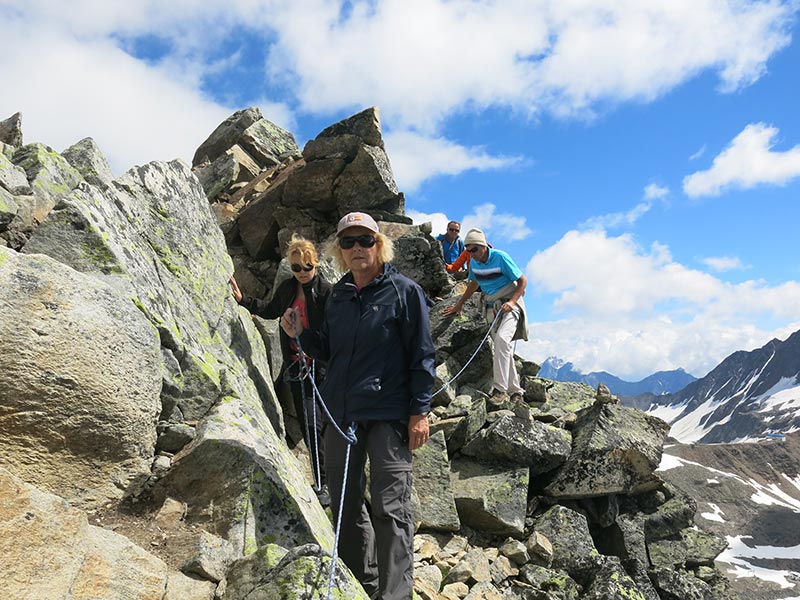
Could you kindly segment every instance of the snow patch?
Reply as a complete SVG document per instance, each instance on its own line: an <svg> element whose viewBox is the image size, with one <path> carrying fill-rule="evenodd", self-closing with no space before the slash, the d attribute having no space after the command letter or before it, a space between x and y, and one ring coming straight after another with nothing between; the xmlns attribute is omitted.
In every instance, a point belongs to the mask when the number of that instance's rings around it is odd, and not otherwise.
<svg viewBox="0 0 800 600"><path fill-rule="evenodd" d="M726 521L723 517L724 513L718 505L712 503L708 503L712 511L711 513L707 512L701 513L700 516L705 519L711 521L715 521L721 523L725 523Z"/></svg>
<svg viewBox="0 0 800 600"><path fill-rule="evenodd" d="M796 559L800 556L800 546L786 547L762 546L749 547L741 540L750 538L750 536L725 536L729 547L717 557L717 561L729 564L734 567L727 572L738 578L756 578L774 583L784 589L793 588L796 584L789 580L798 578L798 573L787 570L775 570L753 565L745 559L777 559L781 558Z"/></svg>

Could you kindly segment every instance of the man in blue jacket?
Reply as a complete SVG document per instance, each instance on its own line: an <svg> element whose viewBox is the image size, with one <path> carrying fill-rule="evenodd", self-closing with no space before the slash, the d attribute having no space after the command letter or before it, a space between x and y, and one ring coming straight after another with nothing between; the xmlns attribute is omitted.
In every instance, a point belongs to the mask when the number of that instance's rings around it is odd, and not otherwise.
<svg viewBox="0 0 800 600"><path fill-rule="evenodd" d="M463 241L459 238L460 228L460 223L456 221L450 221L447 225L447 230L445 234L440 234L435 238L441 243L443 254L445 265L452 265L465 249Z"/></svg>
<svg viewBox="0 0 800 600"><path fill-rule="evenodd" d="M422 446L429 437L428 415L435 373L434 364L435 350L430 333L428 309L423 290L389 263L393 256L392 242L382 234L372 216L357 212L345 215L338 223L337 235L327 250L346 274L333 286L320 332L302 331L300 338L303 348L311 355L327 361L328 371L321 393L338 427L345 431L354 423L356 441L351 450L347 481L343 481L347 443L336 429L328 424L325 432L328 481L334 518L338 518L340 497L344 493L341 538L348 541L339 549L341 557L372 597L387 600L411 600L413 587L413 520L410 503L412 451ZM364 504L365 486L364 465L368 457L370 464L370 512ZM289 335L294 335L292 310L288 309L280 325Z"/></svg>

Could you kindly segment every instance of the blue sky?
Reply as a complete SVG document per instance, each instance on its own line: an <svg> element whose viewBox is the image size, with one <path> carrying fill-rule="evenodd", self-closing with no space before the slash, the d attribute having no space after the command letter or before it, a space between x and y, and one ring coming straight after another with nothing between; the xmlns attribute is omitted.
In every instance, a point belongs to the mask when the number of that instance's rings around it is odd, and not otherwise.
<svg viewBox="0 0 800 600"><path fill-rule="evenodd" d="M60 151L87 135L98 141L116 173L154 159L191 158L197 145L233 110L258 105L266 117L294 132L300 145L334 122L373 104L380 107L387 150L410 215L442 232L449 217L484 228L491 242L511 254L530 280L526 298L532 339L517 352L538 362L554 354L585 370L605 370L632 380L658 370L682 367L700 377L734 350L755 348L800 328L800 258L795 239L800 215L800 44L797 0L524 0L387 0L379 2L341 2L325 0L131 1L121 4L97 0L0 2L0 37L9 51L0 60L0 119L22 110L25 141L42 141Z"/></svg>

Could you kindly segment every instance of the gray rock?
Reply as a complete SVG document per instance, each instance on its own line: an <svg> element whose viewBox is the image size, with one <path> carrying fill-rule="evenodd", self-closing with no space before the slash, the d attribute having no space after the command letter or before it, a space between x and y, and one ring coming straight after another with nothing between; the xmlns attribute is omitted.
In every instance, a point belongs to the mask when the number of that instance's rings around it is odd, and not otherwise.
<svg viewBox="0 0 800 600"><path fill-rule="evenodd" d="M14 153L13 163L20 167L26 172L26 176L34 196L38 202L35 208L35 216L37 221L41 222L57 202L70 194L83 179L80 173L74 168L60 155L47 146L37 143L33 143L20 148Z"/></svg>
<svg viewBox="0 0 800 600"><path fill-rule="evenodd" d="M0 121L0 142L15 147L19 147L23 145L22 123L22 116L19 111L7 119Z"/></svg>
<svg viewBox="0 0 800 600"><path fill-rule="evenodd" d="M316 543L329 550L333 545L333 533L330 523L305 477L302 465L276 435L264 413L257 394L242 398L230 395L221 398L199 425L196 439L176 456L168 475L157 482L154 491L156 499L171 497L187 503L186 523L201 523L208 531L229 540L238 555L250 553L265 543L274 542L286 547L307 543Z"/></svg>
<svg viewBox="0 0 800 600"><path fill-rule="evenodd" d="M106 159L93 139L88 137L67 148L62 154L69 164L77 170L87 182L101 189L107 189L111 184L114 178L112 171Z"/></svg>
<svg viewBox="0 0 800 600"><path fill-rule="evenodd" d="M503 468L487 465L464 459L452 461L453 493L461 522L475 529L494 534L521 537L523 532L526 509L529 474L526 468Z"/></svg>
<svg viewBox="0 0 800 600"><path fill-rule="evenodd" d="M452 285L450 280L445 271L443 262L439 259L440 243L427 234L417 231L405 235L395 241L395 256L393 263L400 272L417 282L429 296L435 297L448 293Z"/></svg>
<svg viewBox="0 0 800 600"><path fill-rule="evenodd" d="M169 568L165 563L115 532L89 525L85 514L59 497L39 491L0 467L0 541L0 563L13 566L13 575L3 577L4 596L21 600L40 600L44 598L124 598L132 600L149 600L155 598L190 600L213 600L215 584L195 580Z"/></svg>
<svg viewBox="0 0 800 600"><path fill-rule="evenodd" d="M288 132L264 119L259 108L253 107L236 112L220 124L196 151L191 166L196 167L205 161L213 162L237 143L258 163L262 166L277 164L282 156L299 153L294 137Z"/></svg>
<svg viewBox="0 0 800 600"><path fill-rule="evenodd" d="M646 596L639 590L635 582L629 576L618 560L604 560L599 569L595 572L591 583L581 596L582 600L647 600ZM617 557L607 557L615 559Z"/></svg>
<svg viewBox="0 0 800 600"><path fill-rule="evenodd" d="M283 195L282 201L285 206L295 208L312 208L325 212L335 211L336 207L336 201L334 197L334 189L338 184L338 179L344 170L346 165L344 159L332 158L316 160L297 167L287 180Z"/></svg>
<svg viewBox="0 0 800 600"><path fill-rule="evenodd" d="M536 594L527 594L523 596L532 600L557 599L562 600L579 600L581 588L565 571L551 569L536 565L529 564L521 567L519 576L521 580L534 587Z"/></svg>
<svg viewBox="0 0 800 600"><path fill-rule="evenodd" d="M384 148L381 129L379 111L378 107L372 107L334 124L326 128L318 134L317 139L326 138L347 138L351 136L359 139L365 144Z"/></svg>
<svg viewBox="0 0 800 600"><path fill-rule="evenodd" d="M592 497L620 493L633 494L657 488L663 483L654 473L660 462L664 442L670 426L662 420L637 410L613 404L597 404L579 414L573 435L573 448L572 453L554 481L545 488L547 493L558 498L575 498Z"/></svg>
<svg viewBox="0 0 800 600"><path fill-rule="evenodd" d="M201 531L195 539L195 548L192 553L192 557L182 565L181 570L185 573L198 576L214 582L218 582L225 578L228 567L236 558L236 554L231 544L225 540L206 531Z"/></svg>
<svg viewBox="0 0 800 600"><path fill-rule="evenodd" d="M471 400L470 407L465 416L446 419L433 424L432 431L436 431L440 430L444 431L447 442L448 451L451 455L463 447L466 441L475 435L483 426L486 421L486 402L484 398L477 397Z"/></svg>
<svg viewBox="0 0 800 600"><path fill-rule="evenodd" d="M536 531L542 533L552 544L553 552L552 567L556 569L563 569L574 577L581 567L584 557L597 553L589 531L586 518L581 514L562 506L556 505L535 519L534 524Z"/></svg>
<svg viewBox="0 0 800 600"><path fill-rule="evenodd" d="M340 215L343 215L354 210L375 209L402 215L404 204L403 196L398 191L387 155L383 149L377 146L362 144L354 159L346 165L337 180L334 192L334 199Z"/></svg>
<svg viewBox="0 0 800 600"><path fill-rule="evenodd" d="M450 571L447 575L444 581L446 584L459 582L466 583L470 585L483 582L491 581L490 566L489 562L484 553L481 549L473 549L468 551Z"/></svg>
<svg viewBox="0 0 800 600"><path fill-rule="evenodd" d="M133 303L96 279L85 276L45 256L23 255L0 247L0 365L0 405L7 408L8 416L0 421L0 464L28 481L80 504L100 505L107 499L120 497L130 483L149 473L154 450L156 420L160 407L161 372L157 332Z"/></svg>
<svg viewBox="0 0 800 600"><path fill-rule="evenodd" d="M444 433L440 431L432 434L425 445L414 452L413 469L413 488L416 499L414 507L415 520L419 528L425 529L457 532L461 527L450 481L450 472Z"/></svg>
<svg viewBox="0 0 800 600"><path fill-rule="evenodd" d="M549 568L552 563L554 552L552 544L548 538L542 533L537 531L533 531L526 541L525 546L530 561L536 564Z"/></svg>
<svg viewBox="0 0 800 600"><path fill-rule="evenodd" d="M500 548L500 553L513 561L518 565L522 565L529 562L530 558L525 543L510 537Z"/></svg>
<svg viewBox="0 0 800 600"><path fill-rule="evenodd" d="M163 451L175 454L195 438L195 428L189 425L179 423L167 425L159 436L157 441L156 448L157 451Z"/></svg>
<svg viewBox="0 0 800 600"><path fill-rule="evenodd" d="M478 583L472 588L471 588L469 593L463 600L502 600L502 595L500 592L492 583L487 581Z"/></svg>
<svg viewBox="0 0 800 600"><path fill-rule="evenodd" d="M265 559L261 551L239 560L229 570L224 600L285 600L292 597L301 598L321 598L327 595L331 561L330 557L322 552L318 546L306 545L292 549L274 564L275 556ZM369 598L359 583L343 563L338 560L334 584L333 597L357 600L368 600Z"/></svg>
<svg viewBox="0 0 800 600"><path fill-rule="evenodd" d="M650 571L650 575L661 600L704 600L711 598L710 589L706 583L683 570L667 568L657 568Z"/></svg>
<svg viewBox="0 0 800 600"><path fill-rule="evenodd" d="M460 371L477 350L477 353L472 361L459 377L456 384L459 390L469 384L478 384L492 373L492 359L491 339L481 346L481 342L489 328L480 309L476 294L465 304L462 316L444 316L441 311L452 303L448 300L437 304L431 311L431 333L436 342L437 349L436 360L437 364L452 360L448 367L454 374Z"/></svg>
<svg viewBox="0 0 800 600"><path fill-rule="evenodd" d="M4 189L12 195L29 195L33 193L28 182L25 170L11 162L11 160L4 155L0 153L0 188Z"/></svg>
<svg viewBox="0 0 800 600"><path fill-rule="evenodd" d="M415 588L420 583L437 592L441 589L443 580L442 571L437 567L433 565L427 565L414 571Z"/></svg>
<svg viewBox="0 0 800 600"><path fill-rule="evenodd" d="M0 188L0 231L4 231L7 227L15 218L19 210L19 206L12 195L3 188Z"/></svg>
<svg viewBox="0 0 800 600"><path fill-rule="evenodd" d="M571 451L571 436L568 431L516 416L506 416L500 418L487 428L482 430L461 449L463 454L477 458L483 462L491 462L530 467L532 475L548 472L566 461Z"/></svg>
<svg viewBox="0 0 800 600"><path fill-rule="evenodd" d="M647 541L662 539L678 534L682 530L692 527L694 523L694 517L697 510L696 501L674 486L668 484L662 489L670 495L656 509L653 513L648 515L645 524L645 532Z"/></svg>

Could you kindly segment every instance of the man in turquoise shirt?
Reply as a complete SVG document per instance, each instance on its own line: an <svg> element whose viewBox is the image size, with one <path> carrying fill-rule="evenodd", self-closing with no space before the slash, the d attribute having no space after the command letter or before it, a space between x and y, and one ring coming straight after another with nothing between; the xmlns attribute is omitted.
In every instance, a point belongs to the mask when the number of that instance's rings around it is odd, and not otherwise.
<svg viewBox="0 0 800 600"><path fill-rule="evenodd" d="M522 299L528 280L508 254L500 250L488 247L484 233L478 229L471 229L464 240L465 248L472 256L468 275L469 283L466 290L456 304L445 309L444 315L461 313L464 304L479 288L483 291L487 309L487 321L492 322L499 310L503 313L491 334L494 343L493 384L492 396L496 401L505 394L510 395L512 401L521 400L524 391L520 384L514 361L514 341L518 339L527 340L527 326L524 303Z"/></svg>

